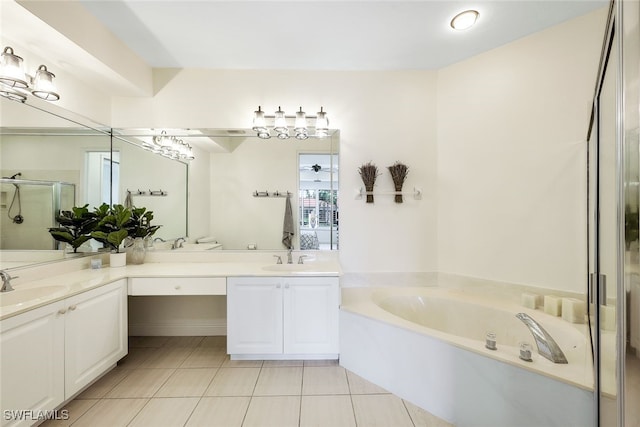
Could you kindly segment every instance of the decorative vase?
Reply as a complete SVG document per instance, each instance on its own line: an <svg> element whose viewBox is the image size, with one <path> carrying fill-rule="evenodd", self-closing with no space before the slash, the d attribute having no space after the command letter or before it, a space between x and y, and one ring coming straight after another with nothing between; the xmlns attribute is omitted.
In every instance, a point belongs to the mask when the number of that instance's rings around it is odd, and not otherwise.
<svg viewBox="0 0 640 427"><path fill-rule="evenodd" d="M146 254L146 243L144 238L138 237L133 240L131 251L131 262L134 264L143 264Z"/></svg>
<svg viewBox="0 0 640 427"><path fill-rule="evenodd" d="M125 251L120 253L110 253L110 267L124 267L126 264L126 255Z"/></svg>

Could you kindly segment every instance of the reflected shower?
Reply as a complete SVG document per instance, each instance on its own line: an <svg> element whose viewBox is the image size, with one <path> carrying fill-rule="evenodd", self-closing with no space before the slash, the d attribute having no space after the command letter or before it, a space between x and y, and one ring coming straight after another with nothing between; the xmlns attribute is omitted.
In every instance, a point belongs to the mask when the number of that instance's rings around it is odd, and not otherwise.
<svg viewBox="0 0 640 427"><path fill-rule="evenodd" d="M14 183L15 189L13 197L11 203L7 212L8 216L12 221L13 223L18 224L22 224L24 221L24 217L22 216L21 203L20 186ZM10 215L12 210L17 200L18 213L14 216ZM16 179L23 175L19 172L7 178L10 179Z"/></svg>

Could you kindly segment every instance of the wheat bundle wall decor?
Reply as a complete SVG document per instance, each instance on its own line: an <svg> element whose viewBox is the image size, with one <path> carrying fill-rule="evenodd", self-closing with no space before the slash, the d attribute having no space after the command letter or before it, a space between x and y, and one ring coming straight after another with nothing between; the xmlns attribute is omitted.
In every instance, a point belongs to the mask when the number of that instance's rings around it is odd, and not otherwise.
<svg viewBox="0 0 640 427"><path fill-rule="evenodd" d="M373 194L368 194L373 192L373 188L375 184L376 179L379 175L377 166L376 166L370 162L362 165L359 169L359 173L365 186L365 189L367 193L366 199L366 203L374 203L374 198Z"/></svg>
<svg viewBox="0 0 640 427"><path fill-rule="evenodd" d="M405 165L397 161L393 165L388 167L388 169L392 177L395 187L395 191L399 193L401 192L405 180L408 174L409 168ZM403 203L403 198L402 194L395 194L395 203Z"/></svg>

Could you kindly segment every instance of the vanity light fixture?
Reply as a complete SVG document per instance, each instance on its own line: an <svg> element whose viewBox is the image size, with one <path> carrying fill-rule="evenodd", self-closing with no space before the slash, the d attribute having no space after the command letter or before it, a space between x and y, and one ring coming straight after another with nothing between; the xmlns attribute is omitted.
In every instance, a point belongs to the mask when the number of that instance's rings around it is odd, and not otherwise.
<svg viewBox="0 0 640 427"><path fill-rule="evenodd" d="M21 102L25 102L29 93L39 98L49 101L56 101L60 99L53 82L54 74L49 71L45 65L40 65L36 71L35 76L30 76L24 72L23 58L14 54L13 48L6 46L0 56L0 96Z"/></svg>
<svg viewBox="0 0 640 427"><path fill-rule="evenodd" d="M181 139L176 138L176 136L169 136L165 130L162 130L159 135L155 135L152 139L152 142L143 142L142 147L147 150L152 152L174 160L185 160L189 161L195 159L192 147Z"/></svg>
<svg viewBox="0 0 640 427"><path fill-rule="evenodd" d="M273 126L273 131L279 139L287 139L291 137L289 121L293 121L293 131L296 138L300 140L305 140L311 137L318 138L324 138L329 135L328 120L327 115L322 106L316 116L307 116L301 106L294 116L287 116L280 106L273 116L266 116L260 105L258 110L254 111L253 126L252 128L256 133L259 138L266 139L271 138L271 133L267 125L267 119L272 120ZM315 133L310 134L306 119L316 119L315 128Z"/></svg>
<svg viewBox="0 0 640 427"><path fill-rule="evenodd" d="M458 14L451 20L450 25L453 29L462 31L471 28L475 24L477 20L479 15L478 11L474 10L467 10Z"/></svg>

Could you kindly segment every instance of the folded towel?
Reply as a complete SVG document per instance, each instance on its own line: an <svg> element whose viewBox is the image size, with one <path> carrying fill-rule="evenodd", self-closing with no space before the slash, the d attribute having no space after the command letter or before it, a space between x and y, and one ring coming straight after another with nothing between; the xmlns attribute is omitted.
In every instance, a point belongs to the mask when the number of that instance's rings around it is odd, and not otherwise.
<svg viewBox="0 0 640 427"><path fill-rule="evenodd" d="M295 233L294 230L292 210L291 202L291 198L290 194L287 194L285 205L285 211L283 225L283 231L282 242L284 246L288 249L293 249L293 237Z"/></svg>

